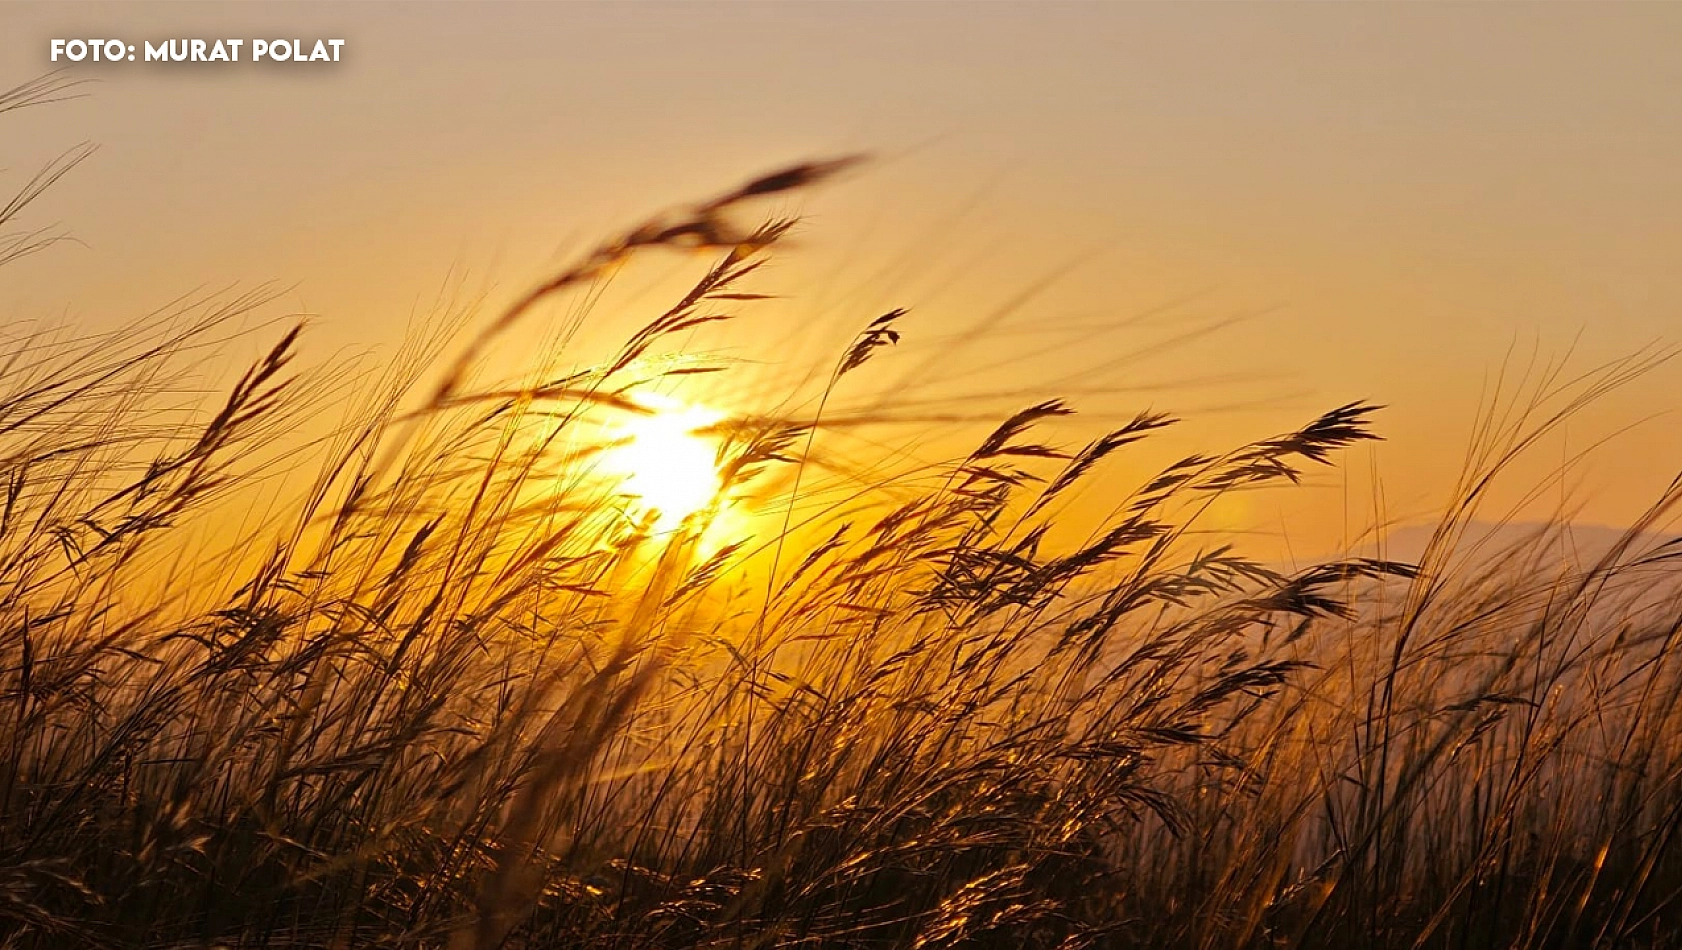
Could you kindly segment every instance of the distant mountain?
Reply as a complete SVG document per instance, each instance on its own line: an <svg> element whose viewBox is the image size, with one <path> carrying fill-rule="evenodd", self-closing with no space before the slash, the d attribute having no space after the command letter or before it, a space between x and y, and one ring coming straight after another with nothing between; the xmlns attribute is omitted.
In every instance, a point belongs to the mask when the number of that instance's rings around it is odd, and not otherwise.
<svg viewBox="0 0 1682 950"><path fill-rule="evenodd" d="M1670 531L1636 533L1611 577L1600 577L1581 589L1570 583L1556 589L1552 585L1570 578L1589 580L1588 573L1628 535L1628 529L1594 524L1551 525L1543 522L1500 523L1473 521L1465 528L1450 554L1421 567L1435 579L1509 587L1515 603L1525 602L1528 595L1555 590L1586 598L1578 602L1588 608L1575 619L1580 629L1615 631L1632 622L1663 625L1675 622L1682 599L1682 535ZM1393 561L1419 565L1436 527L1430 524L1400 526L1387 532L1382 544L1370 543L1355 548L1344 556L1381 557ZM1555 609L1551 595L1528 599L1534 610ZM1524 613L1508 615L1506 623Z"/></svg>
<svg viewBox="0 0 1682 950"><path fill-rule="evenodd" d="M1500 523L1473 521L1464 529L1454 549L1455 556L1475 562L1516 554L1534 555L1538 544L1547 546L1549 558L1581 566L1590 566L1613 549L1628 533L1627 529L1603 525L1575 523L1555 527L1543 522ZM1421 559L1436 528L1432 523L1398 527L1385 533L1382 543L1370 542L1357 548L1353 553L1363 556L1377 556L1380 552L1388 559L1414 563ZM1682 536L1672 532L1646 532L1637 536L1626 559L1654 551L1668 544L1682 553Z"/></svg>

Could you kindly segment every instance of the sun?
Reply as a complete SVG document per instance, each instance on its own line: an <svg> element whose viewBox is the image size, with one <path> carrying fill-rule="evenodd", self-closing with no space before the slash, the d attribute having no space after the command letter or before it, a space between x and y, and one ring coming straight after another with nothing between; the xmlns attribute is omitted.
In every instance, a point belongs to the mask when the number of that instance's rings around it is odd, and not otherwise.
<svg viewBox="0 0 1682 950"><path fill-rule="evenodd" d="M654 531L668 531L678 527L693 514L714 502L723 487L717 464L717 442L698 432L722 420L722 414L702 406L684 404L668 397L640 395L637 402L652 411L648 414L628 414L615 424L614 445L604 456L604 464L618 480L618 492L635 499L642 518L652 515Z"/></svg>

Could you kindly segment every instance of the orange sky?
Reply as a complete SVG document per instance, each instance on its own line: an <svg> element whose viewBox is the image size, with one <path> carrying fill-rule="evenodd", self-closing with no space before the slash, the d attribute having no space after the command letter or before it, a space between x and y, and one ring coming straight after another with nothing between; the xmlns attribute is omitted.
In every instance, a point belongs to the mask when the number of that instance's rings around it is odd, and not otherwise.
<svg viewBox="0 0 1682 950"><path fill-rule="evenodd" d="M80 240L0 271L0 319L106 327L198 288L281 282L286 307L318 314L316 352L392 343L455 273L496 297L512 293L588 238L791 160L869 150L879 161L799 204L811 216L799 243L759 287L790 296L704 345L803 368L886 308L910 306L907 343L872 380L954 375L941 393L1021 393L975 405L1013 405L1062 391L1096 416L1152 406L1188 414L1195 448L1266 435L1355 398L1386 403L1384 447L1359 450L1308 499L1247 501L1224 516L1272 532L1288 521L1292 550L1330 546L1369 520L1373 460L1391 516L1415 519L1447 495L1484 384L1511 349L1559 356L1575 344L1582 368L1650 343L1682 340L1682 5L1029 4L932 2L265 6L8 4L0 8L0 85L42 74L53 36L345 38L344 62L332 66L84 65L86 99L0 120L0 160L8 186L84 139L102 148L35 208L26 225L61 223ZM1514 491L1541 481L1563 456L1648 415L1583 470L1584 521L1623 522L1682 464L1682 366L1670 365L1589 413L1520 474ZM952 346L993 310L1055 272L1060 278L969 349ZM1163 350L1154 344L1231 317L1236 325ZM656 263L638 280L667 282L681 265Z"/></svg>

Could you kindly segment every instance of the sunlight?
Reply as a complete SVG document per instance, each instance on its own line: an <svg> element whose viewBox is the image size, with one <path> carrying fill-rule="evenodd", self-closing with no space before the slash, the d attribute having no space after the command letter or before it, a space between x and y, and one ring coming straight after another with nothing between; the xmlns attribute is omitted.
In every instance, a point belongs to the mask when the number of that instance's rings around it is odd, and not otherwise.
<svg viewBox="0 0 1682 950"><path fill-rule="evenodd" d="M641 395L638 401L654 411L648 415L628 415L616 424L616 441L603 460L612 473L621 478L620 492L637 500L644 511L654 512L654 531L674 530L690 516L713 502L722 486L716 462L717 446L714 440L696 432L721 420L722 414L704 407L684 404L670 398Z"/></svg>

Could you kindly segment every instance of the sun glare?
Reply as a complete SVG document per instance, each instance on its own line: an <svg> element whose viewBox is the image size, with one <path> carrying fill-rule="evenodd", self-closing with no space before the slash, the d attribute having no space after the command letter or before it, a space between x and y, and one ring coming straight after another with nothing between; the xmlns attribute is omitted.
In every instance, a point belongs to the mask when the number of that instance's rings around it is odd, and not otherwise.
<svg viewBox="0 0 1682 950"><path fill-rule="evenodd" d="M636 499L642 510L654 512L654 530L664 531L678 527L685 519L714 501L722 486L716 461L717 443L696 431L718 422L723 415L703 407L683 404L671 399L642 396L638 401L654 411L647 415L628 415L617 424L616 446L606 454L605 463L621 479L619 491Z"/></svg>

